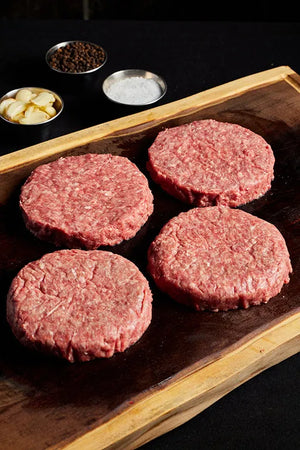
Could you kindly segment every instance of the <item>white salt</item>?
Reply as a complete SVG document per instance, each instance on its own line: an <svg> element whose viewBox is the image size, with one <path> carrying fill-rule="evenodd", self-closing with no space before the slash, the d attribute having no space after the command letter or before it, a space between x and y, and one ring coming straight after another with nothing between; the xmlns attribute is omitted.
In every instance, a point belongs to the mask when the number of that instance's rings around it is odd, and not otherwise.
<svg viewBox="0 0 300 450"><path fill-rule="evenodd" d="M145 78L137 76L138 77L131 77L120 80L115 82L108 88L107 95L113 100L120 103L134 105L138 105L147 104L152 102L158 99L161 95L161 89L158 83L154 80L150 78Z"/></svg>

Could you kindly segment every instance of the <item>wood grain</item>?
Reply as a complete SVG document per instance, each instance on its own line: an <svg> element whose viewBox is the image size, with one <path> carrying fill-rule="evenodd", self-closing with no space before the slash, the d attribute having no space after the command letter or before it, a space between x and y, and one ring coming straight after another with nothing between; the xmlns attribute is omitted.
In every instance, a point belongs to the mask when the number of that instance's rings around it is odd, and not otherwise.
<svg viewBox="0 0 300 450"><path fill-rule="evenodd" d="M93 449L134 449L150 440L175 428L198 414L232 390L269 367L280 362L299 351L300 343L300 315L296 318L292 318L277 326L220 359L199 370L193 372L161 390L156 391L137 403L126 411L86 435L63 447L68 450Z"/></svg>
<svg viewBox="0 0 300 450"><path fill-rule="evenodd" d="M133 129L137 132L136 127L143 132L160 123L165 122L175 116L177 119L186 117L191 111L195 113L204 108L221 102L239 95L244 92L251 89L285 80L300 92L300 86L299 77L291 68L283 66L236 80L225 84L177 101L102 124L62 136L0 157L0 203L5 203L14 189L30 172L34 168L43 162L47 162L62 156L90 151L91 146L95 149L98 142L112 135L121 136L130 135ZM102 147L98 151L103 152Z"/></svg>
<svg viewBox="0 0 300 450"><path fill-rule="evenodd" d="M290 67L280 67L237 80L181 100L58 138L0 157L0 250L0 336L5 345L0 350L0 435L1 449L88 448L134 448L187 420L257 373L299 351L300 289L300 194L299 190L300 130L300 77ZM143 337L127 351L107 360L97 360L82 364L73 364L29 351L16 342L5 320L5 301L8 288L13 277L23 265L54 249L51 245L38 241L25 228L18 207L18 194L21 183L36 165L67 155L91 152L122 154L132 159L144 173L148 147L160 129L207 117L238 123L262 135L272 146L276 158L275 177L271 190L262 197L241 208L264 219L277 226L285 238L289 249L294 270L289 284L266 305L225 313L196 313L172 301L152 284L153 298L153 321ZM146 252L150 243L167 220L188 207L165 193L149 179L154 196L154 212L145 225L134 238L110 249L132 260L146 276Z"/></svg>

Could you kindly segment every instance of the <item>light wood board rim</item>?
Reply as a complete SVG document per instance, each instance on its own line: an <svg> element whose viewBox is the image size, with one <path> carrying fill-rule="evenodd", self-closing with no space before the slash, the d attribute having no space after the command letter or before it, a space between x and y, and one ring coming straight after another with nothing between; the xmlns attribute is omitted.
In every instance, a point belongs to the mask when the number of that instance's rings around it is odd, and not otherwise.
<svg viewBox="0 0 300 450"><path fill-rule="evenodd" d="M185 422L255 375L299 351L300 345L300 312L287 318L225 355L200 369L192 369L189 373L175 379L169 383L154 390L144 398L140 397L131 406L104 423L90 430L61 443L53 448L63 448L68 450L121 449L133 449ZM184 116L188 111L201 109L237 96L249 90L285 80L298 92L300 92L300 83L297 75L289 66L281 66L238 79L171 103L62 136L0 157L0 175L16 173L23 168L28 168L50 157L59 157L71 149L104 139L112 134L127 135L135 126L150 126L173 117Z"/></svg>
<svg viewBox="0 0 300 450"><path fill-rule="evenodd" d="M65 450L78 450L83 448L87 450L109 450L134 449L182 424L198 414L237 387L266 369L299 352L300 348L300 312L287 318L283 321L250 340L240 347L215 361L178 379L174 382L154 391L148 396L137 401L120 414L74 440L61 446Z"/></svg>
<svg viewBox="0 0 300 450"><path fill-rule="evenodd" d="M288 81L295 89L300 91L299 85L294 81L293 77L298 75L288 66L280 66L240 78L198 93L188 97L144 111L130 115L58 137L11 153L6 154L0 157L0 174L28 165L35 163L54 155L59 155L75 146L83 146L94 141L97 141L113 133L120 131L157 120L165 120L174 115L174 110L178 111L178 116L188 110L194 107L200 109L216 103L216 97L218 103L231 97L236 96L247 90L268 84L278 82L280 79Z"/></svg>

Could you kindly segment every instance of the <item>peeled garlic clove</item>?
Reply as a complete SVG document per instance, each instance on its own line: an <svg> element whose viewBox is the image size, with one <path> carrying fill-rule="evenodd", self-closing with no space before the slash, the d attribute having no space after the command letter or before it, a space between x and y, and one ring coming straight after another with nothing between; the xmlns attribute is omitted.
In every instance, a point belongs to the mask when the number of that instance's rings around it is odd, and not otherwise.
<svg viewBox="0 0 300 450"><path fill-rule="evenodd" d="M37 109L33 111L27 116L27 118L30 122L28 123L37 123L46 121L50 119L50 116L45 112Z"/></svg>
<svg viewBox="0 0 300 450"><path fill-rule="evenodd" d="M52 93L46 92L40 92L33 100L32 98L32 103L36 105L41 107L45 107L55 102L55 98Z"/></svg>
<svg viewBox="0 0 300 450"><path fill-rule="evenodd" d="M20 89L17 93L15 97L16 100L19 100L25 102L25 103L30 102L30 100L37 94L34 94L31 90L27 89Z"/></svg>
<svg viewBox="0 0 300 450"><path fill-rule="evenodd" d="M15 100L14 98L6 98L8 99L4 99L0 104L0 114L4 114L6 109L8 106L10 104L16 101Z"/></svg>
<svg viewBox="0 0 300 450"><path fill-rule="evenodd" d="M20 118L19 123L24 124L32 124L44 122L50 119L50 117L46 112L36 109L34 109L34 110L28 113L28 110L26 111L27 115L22 118Z"/></svg>
<svg viewBox="0 0 300 450"><path fill-rule="evenodd" d="M39 110L36 106L31 105L27 106L27 107L24 113L24 115L25 117L29 117L34 111L39 111Z"/></svg>
<svg viewBox="0 0 300 450"><path fill-rule="evenodd" d="M48 106L43 110L48 114L49 114L50 117L54 117L56 114L57 113L55 108L52 106Z"/></svg>
<svg viewBox="0 0 300 450"><path fill-rule="evenodd" d="M25 117L21 117L18 122L21 124L32 124L35 122L31 122L30 118L28 118L24 116Z"/></svg>
<svg viewBox="0 0 300 450"><path fill-rule="evenodd" d="M10 103L6 109L6 116L11 120L15 120L16 117L24 111L25 111L26 107L26 105L24 102L15 100L14 102Z"/></svg>
<svg viewBox="0 0 300 450"><path fill-rule="evenodd" d="M22 113L14 117L14 122L20 123L20 119L21 121L24 117L24 114Z"/></svg>

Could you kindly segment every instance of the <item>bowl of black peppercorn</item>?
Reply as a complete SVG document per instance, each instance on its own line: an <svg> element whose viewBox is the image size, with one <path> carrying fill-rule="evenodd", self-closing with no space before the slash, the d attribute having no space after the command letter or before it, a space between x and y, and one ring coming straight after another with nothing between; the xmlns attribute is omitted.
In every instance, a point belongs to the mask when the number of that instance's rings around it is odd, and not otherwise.
<svg viewBox="0 0 300 450"><path fill-rule="evenodd" d="M105 63L107 59L107 54L103 47L97 44L86 41L76 40L72 40L59 43L50 48L47 52L45 58L48 65L51 69L57 72L67 74L89 74L101 68Z"/></svg>

